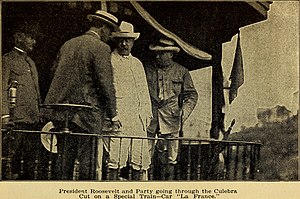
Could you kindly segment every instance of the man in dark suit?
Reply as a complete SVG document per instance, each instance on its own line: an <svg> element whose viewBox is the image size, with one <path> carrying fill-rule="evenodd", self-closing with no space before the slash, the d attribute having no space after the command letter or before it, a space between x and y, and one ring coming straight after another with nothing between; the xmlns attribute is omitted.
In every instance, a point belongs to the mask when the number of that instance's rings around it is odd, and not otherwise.
<svg viewBox="0 0 300 199"><path fill-rule="evenodd" d="M10 122L10 121L14 123L14 129L25 130L37 130L40 120L40 112L39 108L40 100L40 94L38 80L38 74L36 66L34 62L28 55L33 49L36 43L35 39L38 33L37 26L35 26L29 22L22 22L17 28L14 34L14 48L2 57L2 119L3 127L6 128ZM35 161L38 157L39 149L42 147L38 135L28 133L26 134L13 132L11 135L4 136L4 155L7 156L12 157L12 173L17 174L20 170L20 166L21 156L24 162L23 168L24 176L15 176L22 179L34 179L34 167ZM11 87L15 87L16 90L14 94L16 98L15 108L11 111L9 91ZM11 137L13 142L8 143Z"/></svg>
<svg viewBox="0 0 300 199"><path fill-rule="evenodd" d="M93 107L93 110L76 110L69 113L69 127L72 132L89 133L95 133L100 134L102 127L102 120L105 112L112 121L119 124L116 114L116 102L111 63L110 61L111 49L106 43L108 41L112 31L118 29L118 19L110 13L103 11L98 11L94 14L86 16L90 23L90 29L85 33L64 43L60 50L57 61L55 66L56 70L44 104L68 104L87 105ZM68 136L65 141L58 136L58 152L61 156L64 150L64 163L61 168L60 178L64 180L71 180L73 176L74 162L76 157L80 163L79 171L79 180L90 180L95 177L95 157L91 156L94 151L95 142L92 137L82 136ZM58 125L65 120L64 112L58 109L44 111L44 117L53 121Z"/></svg>

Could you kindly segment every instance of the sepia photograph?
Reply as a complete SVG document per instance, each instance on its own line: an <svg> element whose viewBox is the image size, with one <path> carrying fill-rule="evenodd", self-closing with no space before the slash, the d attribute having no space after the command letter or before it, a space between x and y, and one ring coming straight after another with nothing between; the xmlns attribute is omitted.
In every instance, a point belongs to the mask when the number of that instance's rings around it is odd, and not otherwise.
<svg viewBox="0 0 300 199"><path fill-rule="evenodd" d="M297 198L295 187L299 183L298 126L299 98L299 1L99 1L7 1L1 1L1 80L0 187L0 198L79 198L156 199L193 198ZM275 191L257 192L257 186L266 186Z"/></svg>

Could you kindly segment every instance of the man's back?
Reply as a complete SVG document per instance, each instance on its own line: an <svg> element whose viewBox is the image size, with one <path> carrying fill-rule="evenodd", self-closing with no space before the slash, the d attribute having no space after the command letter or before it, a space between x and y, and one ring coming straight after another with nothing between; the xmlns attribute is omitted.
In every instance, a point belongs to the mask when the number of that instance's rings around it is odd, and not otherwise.
<svg viewBox="0 0 300 199"><path fill-rule="evenodd" d="M110 47L100 40L98 36L89 31L85 34L67 41L60 50L57 62L56 63L56 71L47 95L45 102L47 104L65 103L89 105L95 108L107 108L108 114L113 115L115 110L115 91L112 82L113 80L110 59ZM91 113L76 112L79 117L74 118L81 118L74 122L83 128L88 129L88 127L82 126L82 120L91 124L95 122L100 124L101 116L103 111L99 110ZM57 113L48 119L64 120L64 115ZM99 126L95 127L100 129ZM99 120L98 122L94 120Z"/></svg>

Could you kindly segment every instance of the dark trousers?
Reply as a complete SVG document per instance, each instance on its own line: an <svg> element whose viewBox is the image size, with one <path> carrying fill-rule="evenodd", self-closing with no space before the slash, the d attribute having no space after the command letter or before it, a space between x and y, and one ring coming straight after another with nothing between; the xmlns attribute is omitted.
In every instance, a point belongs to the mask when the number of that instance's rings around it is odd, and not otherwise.
<svg viewBox="0 0 300 199"><path fill-rule="evenodd" d="M45 179L45 172L42 172L47 169L47 165L46 154L47 152L42 145L40 138L40 134L27 132L12 132L12 133L4 135L3 146L3 153L4 157L8 157L12 159L11 165L4 165L4 168L11 167L11 173L17 175L17 179L26 180L41 179ZM27 124L21 123L23 124L16 123L14 130L21 130L36 131L41 129L41 125L37 124Z"/></svg>
<svg viewBox="0 0 300 199"><path fill-rule="evenodd" d="M57 167L58 171L58 179L65 180L93 180L95 177L95 166L96 160L95 162L96 153L95 155L96 149L96 138L89 136L65 135L57 135L58 143L58 154L59 154ZM77 133L75 132L82 133L86 133L88 132L74 124L71 124L69 128L71 132ZM79 167L77 172L76 169L78 168L74 168L76 158L78 161L77 167Z"/></svg>

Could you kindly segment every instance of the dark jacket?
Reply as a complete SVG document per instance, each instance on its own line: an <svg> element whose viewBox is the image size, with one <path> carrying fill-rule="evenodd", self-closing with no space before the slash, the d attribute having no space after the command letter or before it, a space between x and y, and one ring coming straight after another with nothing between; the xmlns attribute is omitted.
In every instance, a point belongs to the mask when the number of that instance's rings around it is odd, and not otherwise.
<svg viewBox="0 0 300 199"><path fill-rule="evenodd" d="M145 66L145 68L151 99L152 105L153 119L151 123L148 128L148 131L155 133L158 127L162 134L173 133L179 132L181 125L181 120L183 116L183 120L187 119L193 110L196 104L198 99L198 95L196 90L194 87L192 79L188 70L179 64L175 62L171 62L170 65L162 69L155 66L155 64ZM162 92L163 96L159 97L159 81L161 81L160 85L163 85L164 92Z"/></svg>
<svg viewBox="0 0 300 199"><path fill-rule="evenodd" d="M39 122L39 112L40 94L38 82L38 75L37 70L35 64L31 58L27 56L27 54L17 50L18 49L13 49L12 51L4 55L2 59L2 98L3 106L2 115L9 114L9 107L8 90L10 86L13 81L18 81L17 94L16 105L14 114L15 114L15 123L33 124Z"/></svg>
<svg viewBox="0 0 300 199"><path fill-rule="evenodd" d="M84 34L68 41L61 47L55 67L56 68L55 73L44 104L68 103L73 104L88 105L94 107L93 111L87 110L76 110L69 113L69 120L75 123L82 128L92 133L96 133L101 132L102 126L102 121L103 113L107 112L108 117L114 117L116 114L116 107L115 90L113 84L112 68L110 60L111 52L110 47L102 41L100 39L95 33L89 31ZM63 111L55 110L53 111L47 110L43 112L43 116L51 120L65 121L65 115Z"/></svg>

